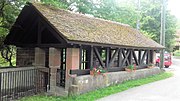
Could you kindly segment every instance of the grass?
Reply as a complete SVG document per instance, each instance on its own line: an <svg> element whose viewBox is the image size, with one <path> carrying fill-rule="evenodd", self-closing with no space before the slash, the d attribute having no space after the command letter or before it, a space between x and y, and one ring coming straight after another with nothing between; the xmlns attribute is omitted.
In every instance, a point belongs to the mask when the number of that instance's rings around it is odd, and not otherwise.
<svg viewBox="0 0 180 101"><path fill-rule="evenodd" d="M43 95L39 95L28 97L23 98L19 101L93 101L106 96L116 93L121 92L128 89L138 86L153 82L165 79L170 77L173 76L173 73L167 72L165 72L160 74L154 75L149 77L136 80L134 80L126 81L120 84L111 86L104 88L93 91L77 96L63 97L47 96Z"/></svg>
<svg viewBox="0 0 180 101"><path fill-rule="evenodd" d="M173 52L174 56L180 56L180 50L175 50L177 51Z"/></svg>

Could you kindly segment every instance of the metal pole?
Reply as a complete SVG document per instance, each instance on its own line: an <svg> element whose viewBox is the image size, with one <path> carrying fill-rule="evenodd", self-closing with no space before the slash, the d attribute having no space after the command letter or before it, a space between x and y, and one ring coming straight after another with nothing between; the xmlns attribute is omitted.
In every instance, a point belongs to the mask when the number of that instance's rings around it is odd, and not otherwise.
<svg viewBox="0 0 180 101"><path fill-rule="evenodd" d="M138 12L137 10L138 14L136 27L138 31L140 28L140 16L139 18L140 14L140 0L138 0Z"/></svg>
<svg viewBox="0 0 180 101"><path fill-rule="evenodd" d="M163 46L165 46L165 19L166 5L166 0L162 0L162 4L161 13L161 27L160 40L160 44ZM163 48L160 52L160 68L163 68L164 66L164 54L165 50Z"/></svg>

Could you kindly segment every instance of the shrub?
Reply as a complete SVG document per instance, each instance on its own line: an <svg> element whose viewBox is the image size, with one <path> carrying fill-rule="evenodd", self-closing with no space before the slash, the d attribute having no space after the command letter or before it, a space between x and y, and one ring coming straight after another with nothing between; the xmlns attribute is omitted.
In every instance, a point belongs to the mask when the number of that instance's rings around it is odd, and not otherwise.
<svg viewBox="0 0 180 101"><path fill-rule="evenodd" d="M174 56L180 56L180 50L177 50L173 52Z"/></svg>

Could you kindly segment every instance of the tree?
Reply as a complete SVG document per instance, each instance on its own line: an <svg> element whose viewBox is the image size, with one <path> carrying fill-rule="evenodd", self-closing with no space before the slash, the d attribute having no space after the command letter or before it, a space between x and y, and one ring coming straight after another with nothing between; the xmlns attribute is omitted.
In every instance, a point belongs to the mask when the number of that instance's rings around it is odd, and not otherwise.
<svg viewBox="0 0 180 101"><path fill-rule="evenodd" d="M9 32L10 29L18 15L23 6L24 5L25 5L26 0L1 0L0 3L0 48L1 56L8 62L9 62L10 67L11 66L13 66L12 62L12 58L15 51L15 48L12 46L4 46L3 42L6 36Z"/></svg>
<svg viewBox="0 0 180 101"><path fill-rule="evenodd" d="M68 7L68 2L65 0L41 0L41 2L49 5L53 5L52 6L64 9L67 9Z"/></svg>
<svg viewBox="0 0 180 101"><path fill-rule="evenodd" d="M70 10L84 14L89 14L94 16L95 17L102 18L104 19L118 22L128 24L135 27L136 25L136 20L138 15L137 14L136 9L132 6L125 5L121 5L121 3L117 3L118 0L96 0L98 1L92 0L70 0L70 2L68 2L69 8L68 6L69 10Z"/></svg>
<svg viewBox="0 0 180 101"><path fill-rule="evenodd" d="M160 41L160 32L161 22L160 24L161 18L160 20L161 16L161 1L159 0L141 0L142 13L141 24L141 30L146 32L150 35L153 35L152 39L159 43ZM166 38L165 42L165 46L167 51L172 51L174 45L174 41L177 24L176 25L177 21L178 20L174 17L176 16L172 16L169 11L166 11L166 26L165 24L166 28L165 37ZM152 5L149 5L150 4Z"/></svg>
<svg viewBox="0 0 180 101"><path fill-rule="evenodd" d="M177 20L176 17L172 15L170 15L169 11L167 11L166 16L166 27L165 42L166 50L169 51L173 51L174 46L175 42L175 40L174 40L176 36L175 33L176 35L177 26L177 22L176 24Z"/></svg>

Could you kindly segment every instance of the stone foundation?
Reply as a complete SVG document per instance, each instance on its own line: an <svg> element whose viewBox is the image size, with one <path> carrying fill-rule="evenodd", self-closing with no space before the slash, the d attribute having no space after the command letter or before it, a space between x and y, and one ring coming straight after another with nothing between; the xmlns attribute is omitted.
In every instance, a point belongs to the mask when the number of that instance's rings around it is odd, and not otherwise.
<svg viewBox="0 0 180 101"><path fill-rule="evenodd" d="M119 84L125 81L130 80L138 79L147 77L155 74L158 74L164 71L156 67L155 68L149 69L143 69L137 70L134 72L120 71L122 72L113 72L107 73L104 75L100 75L92 76L90 75L80 76L72 78L72 84L69 89L69 94L74 95L76 95L84 93L101 88L102 88L115 84Z"/></svg>

